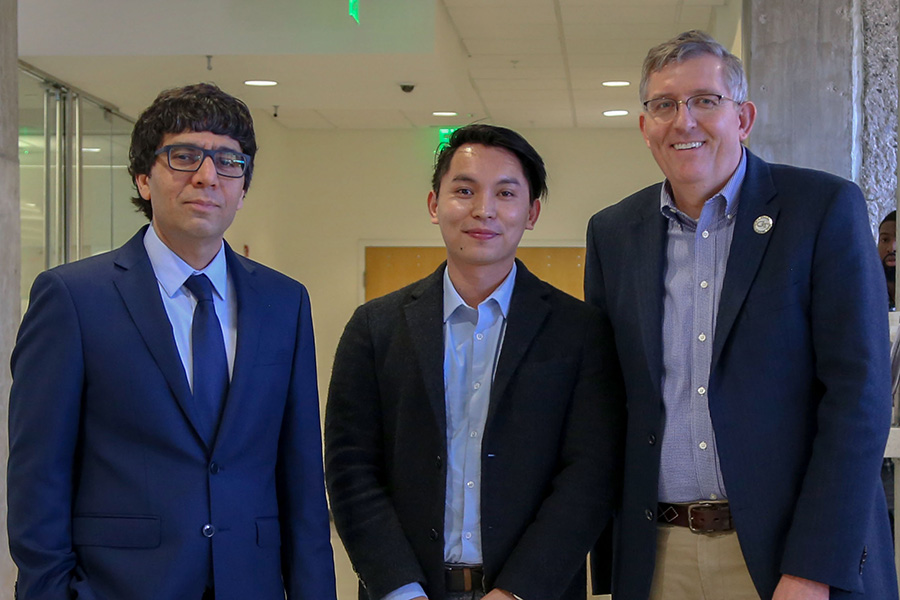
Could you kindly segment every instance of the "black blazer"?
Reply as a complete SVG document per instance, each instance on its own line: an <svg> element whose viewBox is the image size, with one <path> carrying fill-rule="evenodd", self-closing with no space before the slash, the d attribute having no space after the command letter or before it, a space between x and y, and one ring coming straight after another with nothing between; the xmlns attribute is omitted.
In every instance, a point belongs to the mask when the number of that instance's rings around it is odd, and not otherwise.
<svg viewBox="0 0 900 600"><path fill-rule="evenodd" d="M614 350L595 310L541 281L519 263L505 336L494 380L482 448L482 537L486 587L500 587L527 598L584 600L586 591L584 556L611 514L621 423L620 386L605 376L606 359ZM360 598L378 599L404 584L419 581L431 600L445 597L443 577L444 521L447 457L443 369L443 266L427 278L360 307L349 322L337 350L326 413L326 474L335 523L361 581Z"/></svg>
<svg viewBox="0 0 900 600"><path fill-rule="evenodd" d="M783 572L832 585L831 598L897 599L892 545L879 473L891 416L885 284L861 191L853 183L822 172L766 163L749 153L717 317L708 394L722 473L741 547L752 579L762 598L770 598ZM616 600L646 600L655 562L658 481L664 414L661 391L663 286L666 245L666 221L659 210L660 187L658 183L593 216L589 225L586 261L586 300L600 308L613 328L626 387L628 419L622 508L618 518L612 588ZM753 227L761 215L772 218L771 229Z"/></svg>

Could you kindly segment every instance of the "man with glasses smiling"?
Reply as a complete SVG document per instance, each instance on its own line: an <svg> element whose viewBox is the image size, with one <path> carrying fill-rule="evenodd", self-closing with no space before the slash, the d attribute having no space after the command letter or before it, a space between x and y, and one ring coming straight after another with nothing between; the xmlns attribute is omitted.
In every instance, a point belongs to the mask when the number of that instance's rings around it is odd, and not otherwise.
<svg viewBox="0 0 900 600"><path fill-rule="evenodd" d="M313 337L308 294L301 283L235 254L222 239L249 188L257 146L250 112L244 103L207 83L162 92L136 123L132 136L129 168L139 194L133 201L151 222L118 250L44 272L35 281L12 359L13 382L9 407L8 525L11 554L18 567L17 597L22 600L42 598L234 600L335 599L334 572L324 486Z"/></svg>
<svg viewBox="0 0 900 600"><path fill-rule="evenodd" d="M740 60L703 32L689 31L649 51L639 89L644 108L639 120L643 137L666 178L592 217L588 230L585 282L586 300L599 307L614 331L628 405L624 482L616 529L608 534L614 548L612 583L614 600L734 600L755 599L898 598L885 501L878 476L891 415L887 325L883 280L861 192L853 183L825 173L764 162L743 147L756 118ZM609 560L610 545L600 544L595 559Z"/></svg>

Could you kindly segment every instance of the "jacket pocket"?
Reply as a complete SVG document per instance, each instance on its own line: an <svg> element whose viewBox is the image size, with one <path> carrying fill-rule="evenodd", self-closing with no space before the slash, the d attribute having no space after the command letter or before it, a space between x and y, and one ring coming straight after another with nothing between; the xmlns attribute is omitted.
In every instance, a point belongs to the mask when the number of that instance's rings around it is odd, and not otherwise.
<svg viewBox="0 0 900 600"><path fill-rule="evenodd" d="M281 531L278 517L266 517L256 519L257 537L257 545L260 547L276 547L281 545Z"/></svg>
<svg viewBox="0 0 900 600"><path fill-rule="evenodd" d="M118 548L158 548L161 542L161 527L160 518L156 516L91 515L73 516L72 527L73 546L98 546Z"/></svg>

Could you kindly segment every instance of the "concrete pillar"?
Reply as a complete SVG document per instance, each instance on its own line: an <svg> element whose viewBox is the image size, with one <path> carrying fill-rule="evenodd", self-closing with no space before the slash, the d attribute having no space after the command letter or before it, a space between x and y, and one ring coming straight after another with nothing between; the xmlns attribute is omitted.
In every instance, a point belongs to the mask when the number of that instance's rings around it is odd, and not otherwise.
<svg viewBox="0 0 900 600"><path fill-rule="evenodd" d="M857 181L867 198L874 232L881 217L895 206L897 183L897 81L898 33L900 29L900 10L895 0L745 0L744 13L745 61L750 81L750 97L759 107L758 123L750 139L750 148L767 160L821 169Z"/></svg>
<svg viewBox="0 0 900 600"><path fill-rule="evenodd" d="M12 600L16 575L14 565L9 557L6 527L7 510L6 499L6 467L8 455L8 435L7 431L8 399L11 380L9 369L9 358L20 319L20 225L19 202L18 123L17 0L0 0L0 239L2 243L0 254L0 526L0 600Z"/></svg>

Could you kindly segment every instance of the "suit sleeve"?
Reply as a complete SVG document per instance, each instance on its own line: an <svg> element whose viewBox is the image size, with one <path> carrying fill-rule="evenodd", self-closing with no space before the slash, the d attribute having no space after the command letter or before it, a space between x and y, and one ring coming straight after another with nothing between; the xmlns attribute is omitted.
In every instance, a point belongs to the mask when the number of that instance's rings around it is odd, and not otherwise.
<svg viewBox="0 0 900 600"><path fill-rule="evenodd" d="M336 598L333 556L330 540L330 527L325 499L314 341L309 297L304 287L301 297L293 368L279 444L279 454L276 472L282 532L282 565L284 582L288 600L332 600Z"/></svg>
<svg viewBox="0 0 900 600"><path fill-rule="evenodd" d="M38 276L32 288L30 304L19 331L11 362L13 379L9 402L9 457L7 477L8 525L10 553L18 568L17 597L22 600L33 598L68 600L76 563L71 531L74 473L79 430L84 372L81 332L74 304L63 280L52 270Z"/></svg>
<svg viewBox="0 0 900 600"><path fill-rule="evenodd" d="M561 446L557 472L550 485L550 493L543 502L534 520L525 531L495 581L495 587L507 590L527 600L557 598L566 588L560 582L570 582L585 561L588 552L612 516L616 491L619 487L621 450L624 431L624 395L611 333L595 311L590 311L591 319L585 323L581 362L575 386L571 391L571 402Z"/></svg>
<svg viewBox="0 0 900 600"><path fill-rule="evenodd" d="M809 318L817 379L823 393L818 408L811 454L789 530L782 562L782 572L826 583L837 588L860 591L865 549L869 525L890 421L891 405L885 285L884 273L878 262L861 191L847 181L835 195L820 226L814 247Z"/></svg>
<svg viewBox="0 0 900 600"><path fill-rule="evenodd" d="M335 524L353 565L370 598L381 598L404 585L414 582L425 583L425 576L405 535L386 488L387 476L385 462L383 423L373 340L365 306L358 308L345 329L337 349L330 387L325 420L325 452L327 481Z"/></svg>

